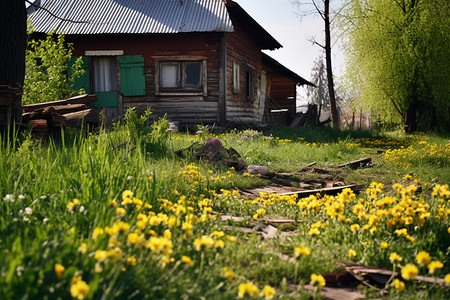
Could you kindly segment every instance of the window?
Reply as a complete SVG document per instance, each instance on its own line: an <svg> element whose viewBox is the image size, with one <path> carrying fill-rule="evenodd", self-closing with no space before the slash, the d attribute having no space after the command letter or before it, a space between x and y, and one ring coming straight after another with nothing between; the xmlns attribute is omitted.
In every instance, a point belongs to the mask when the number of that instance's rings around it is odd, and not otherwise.
<svg viewBox="0 0 450 300"><path fill-rule="evenodd" d="M155 62L155 79L156 95L207 95L207 66L206 59L202 57L181 56L171 57L158 56L153 58Z"/></svg>
<svg viewBox="0 0 450 300"><path fill-rule="evenodd" d="M190 62L160 62L160 86L161 90L201 90L202 86L202 62L198 61Z"/></svg>
<svg viewBox="0 0 450 300"><path fill-rule="evenodd" d="M238 64L235 62L233 62L233 82L232 80L233 88L233 93L237 94L238 93L240 92L240 69L239 64Z"/></svg>
<svg viewBox="0 0 450 300"><path fill-rule="evenodd" d="M93 57L93 87L94 92L108 92L117 91L117 59L113 55L108 57Z"/></svg>
<svg viewBox="0 0 450 300"><path fill-rule="evenodd" d="M245 76L246 91L246 95L247 99L252 100L254 99L254 92L255 88L254 79L254 72L251 70L247 70Z"/></svg>

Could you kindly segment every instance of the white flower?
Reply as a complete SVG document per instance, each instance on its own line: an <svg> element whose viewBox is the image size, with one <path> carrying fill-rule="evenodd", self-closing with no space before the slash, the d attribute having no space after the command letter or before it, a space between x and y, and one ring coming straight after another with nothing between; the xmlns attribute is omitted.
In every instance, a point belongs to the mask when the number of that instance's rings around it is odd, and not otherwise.
<svg viewBox="0 0 450 300"><path fill-rule="evenodd" d="M24 267L22 266L17 266L16 269L17 276L21 277L19 276L21 276L23 271L24 271Z"/></svg>
<svg viewBox="0 0 450 300"><path fill-rule="evenodd" d="M18 196L18 200L21 201L25 199L25 196L21 194Z"/></svg>
<svg viewBox="0 0 450 300"><path fill-rule="evenodd" d="M43 219L43 223L47 223L50 219L46 217Z"/></svg>
<svg viewBox="0 0 450 300"><path fill-rule="evenodd" d="M81 213L83 213L85 210L84 206L80 206L79 211Z"/></svg>
<svg viewBox="0 0 450 300"><path fill-rule="evenodd" d="M26 207L25 210L25 214L30 215L31 215L33 211L32 210L30 207Z"/></svg>
<svg viewBox="0 0 450 300"><path fill-rule="evenodd" d="M46 199L46 195L42 195L41 197L40 195L40 199Z"/></svg>
<svg viewBox="0 0 450 300"><path fill-rule="evenodd" d="M133 177L129 175L127 178L127 180L131 180Z"/></svg>
<svg viewBox="0 0 450 300"><path fill-rule="evenodd" d="M29 218L28 217L24 217L23 220L23 221L28 222L29 220Z"/></svg>
<svg viewBox="0 0 450 300"><path fill-rule="evenodd" d="M2 199L6 202L12 202L10 203L14 202L14 196L12 194L8 194Z"/></svg>

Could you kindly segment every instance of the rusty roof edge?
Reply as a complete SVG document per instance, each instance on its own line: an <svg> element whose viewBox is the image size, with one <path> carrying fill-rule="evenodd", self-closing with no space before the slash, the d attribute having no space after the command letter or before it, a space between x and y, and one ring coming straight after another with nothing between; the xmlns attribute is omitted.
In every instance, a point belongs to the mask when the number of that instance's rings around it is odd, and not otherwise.
<svg viewBox="0 0 450 300"><path fill-rule="evenodd" d="M226 6L230 15L234 14L238 18L244 21L249 23L252 27L256 28L260 35L265 37L263 44L264 49L269 50L273 50L278 49L283 47L273 36L245 11L237 2L230 0L225 0Z"/></svg>

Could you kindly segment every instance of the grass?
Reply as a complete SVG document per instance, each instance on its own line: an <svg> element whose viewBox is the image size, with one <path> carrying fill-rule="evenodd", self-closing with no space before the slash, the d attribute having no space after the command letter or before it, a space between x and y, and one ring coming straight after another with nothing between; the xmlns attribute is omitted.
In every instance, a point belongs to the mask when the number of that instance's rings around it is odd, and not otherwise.
<svg viewBox="0 0 450 300"><path fill-rule="evenodd" d="M88 299L190 299L235 299L240 296L271 299L271 287L275 289L274 299L320 298L320 285L308 290L301 287L310 281L311 275L341 272L336 259L397 270L409 263L416 264L419 274L443 279L450 271L450 231L449 213L450 145L445 138L418 135L406 137L360 131L339 131L328 128L310 128L292 129L275 127L271 138L254 131L194 134L166 132L167 124L164 119L149 128L144 120L132 114L127 123L117 125L111 130L88 134L77 131L65 131L59 140L37 140L28 135L2 136L0 143L0 288L5 299L67 298ZM226 148L234 147L247 164L267 165L271 171L293 172L316 160L318 167L331 167L366 156L373 158L374 168L354 170L346 169L339 174L346 182L364 185L368 189L357 196L349 190L337 196L313 196L303 199L265 195L255 199L247 199L236 190L264 185L266 180L240 173L221 164L198 160L188 151L183 158L175 155L175 150L204 142L208 138L219 138ZM388 284L389 298L419 299L425 295L441 300L449 290L448 285L418 283L399 277L405 284L404 291ZM280 232L290 232L270 239L260 239L255 228L252 234L243 233L238 227L250 228L250 221L264 222L264 218L282 218L296 220L295 224L278 226ZM416 254L426 250L432 260L444 264L432 273L416 261ZM220 214L244 217L245 221L226 223L217 220ZM305 257L296 255L296 247L311 249ZM395 251L403 259L393 264L388 257ZM413 186L420 187L422 192L415 191Z"/></svg>

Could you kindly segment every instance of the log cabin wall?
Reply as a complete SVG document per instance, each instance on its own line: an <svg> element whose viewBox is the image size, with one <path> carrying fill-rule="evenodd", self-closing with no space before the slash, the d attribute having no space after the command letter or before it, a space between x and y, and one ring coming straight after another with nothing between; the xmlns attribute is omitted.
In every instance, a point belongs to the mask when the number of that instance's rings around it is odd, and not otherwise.
<svg viewBox="0 0 450 300"><path fill-rule="evenodd" d="M68 36L67 41L74 44L73 56L85 56L85 51L94 50L123 50L125 55L144 55L145 91L145 96L119 96L123 114L130 108L135 107L138 112L143 112L149 107L153 117L160 117L167 113L168 119L187 126L203 123L211 124L216 122L218 117L219 79L219 52L220 33L186 33L184 34L163 34L139 36L128 35L106 36L84 36L80 37L74 36ZM189 60L189 59L200 59L206 62L206 90L200 95L190 95L182 92L169 95L161 95L156 92L157 61L164 61L166 57L168 61L174 58Z"/></svg>
<svg viewBox="0 0 450 300"><path fill-rule="evenodd" d="M226 33L227 57L227 94L226 109L227 121L246 122L261 122L262 116L259 111L260 85L261 72L262 68L261 55L261 47L252 35L252 29L247 27L239 20L232 17L234 32ZM248 97L247 78L249 71L253 78L253 83L251 89L252 96ZM237 83L233 81L233 72L236 71L236 67L239 71L239 89L233 86Z"/></svg>

